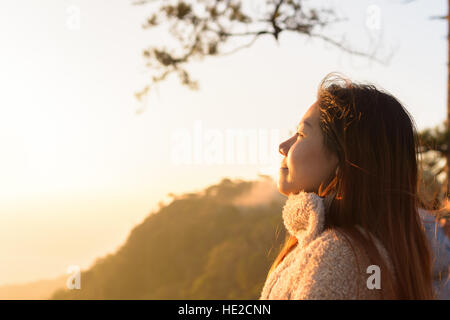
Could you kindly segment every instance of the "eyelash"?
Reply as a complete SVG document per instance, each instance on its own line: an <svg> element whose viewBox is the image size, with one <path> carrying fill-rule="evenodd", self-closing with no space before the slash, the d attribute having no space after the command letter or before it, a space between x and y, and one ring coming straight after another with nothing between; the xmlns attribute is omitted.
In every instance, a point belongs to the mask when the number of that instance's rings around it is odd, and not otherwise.
<svg viewBox="0 0 450 320"><path fill-rule="evenodd" d="M299 136L296 137L300 136L303 137L305 136L299 132L295 133Z"/></svg>

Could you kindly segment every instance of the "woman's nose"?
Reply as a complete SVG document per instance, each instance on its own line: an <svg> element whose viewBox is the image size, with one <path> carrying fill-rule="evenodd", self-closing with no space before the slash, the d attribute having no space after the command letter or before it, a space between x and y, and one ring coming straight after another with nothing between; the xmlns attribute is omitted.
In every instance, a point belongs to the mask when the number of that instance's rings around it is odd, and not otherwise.
<svg viewBox="0 0 450 320"><path fill-rule="evenodd" d="M289 144L288 146L289 141L285 141L279 145L279 151L282 155L287 156L287 155L289 148Z"/></svg>

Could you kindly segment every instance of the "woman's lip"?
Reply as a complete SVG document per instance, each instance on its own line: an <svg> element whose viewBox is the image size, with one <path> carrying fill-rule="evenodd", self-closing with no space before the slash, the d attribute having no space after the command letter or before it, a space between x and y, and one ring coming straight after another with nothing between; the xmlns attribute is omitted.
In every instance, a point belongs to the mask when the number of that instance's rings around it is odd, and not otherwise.
<svg viewBox="0 0 450 320"><path fill-rule="evenodd" d="M280 167L280 169L289 169L286 167Z"/></svg>

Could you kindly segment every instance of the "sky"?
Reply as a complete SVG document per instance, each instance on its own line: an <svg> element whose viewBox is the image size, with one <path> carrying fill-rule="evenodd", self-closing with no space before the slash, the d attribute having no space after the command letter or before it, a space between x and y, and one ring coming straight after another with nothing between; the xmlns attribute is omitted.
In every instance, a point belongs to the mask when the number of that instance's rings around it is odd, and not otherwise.
<svg viewBox="0 0 450 320"><path fill-rule="evenodd" d="M86 269L99 257L115 251L126 239L131 229L158 208L158 203L169 201L168 193L195 192L220 181L223 177L255 179L259 173L273 175L282 158L278 153L278 144L288 137L314 100L318 83L329 72L338 71L357 81L370 82L390 92L400 100L412 115L419 130L441 124L446 115L447 27L445 21L429 19L447 12L446 0L391 1L314 1L331 7L349 20L326 31L339 39L343 33L351 46L362 51L377 48L381 57L392 57L386 65L347 54L323 41L291 33L282 33L278 45L271 36L262 37L250 48L225 57L212 57L190 63L187 67L193 78L199 81L199 90L193 91L181 85L177 77L171 76L140 103L133 95L149 83L149 73L141 53L147 47L171 43L167 29L145 30L142 25L152 12L152 6L133 6L131 0L1 0L0 5L0 144L2 152L0 159L0 285L58 277L72 264ZM247 157L238 162L239 151L228 161L230 142L226 138L241 131L248 132L257 142ZM253 10L262 5L256 0L250 0L244 4ZM251 150L247 144L242 150Z"/></svg>

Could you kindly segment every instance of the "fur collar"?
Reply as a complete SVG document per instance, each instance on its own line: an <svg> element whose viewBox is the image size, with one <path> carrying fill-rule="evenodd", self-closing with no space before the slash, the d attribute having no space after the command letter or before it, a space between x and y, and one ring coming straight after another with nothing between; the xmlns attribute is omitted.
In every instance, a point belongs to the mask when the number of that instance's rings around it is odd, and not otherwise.
<svg viewBox="0 0 450 320"><path fill-rule="evenodd" d="M311 241L319 235L323 231L325 216L325 207L324 198L320 197L315 192L309 192L301 191L297 194L290 193L283 208L282 214L283 222L287 230L290 234L298 239L299 245L303 246Z"/></svg>

